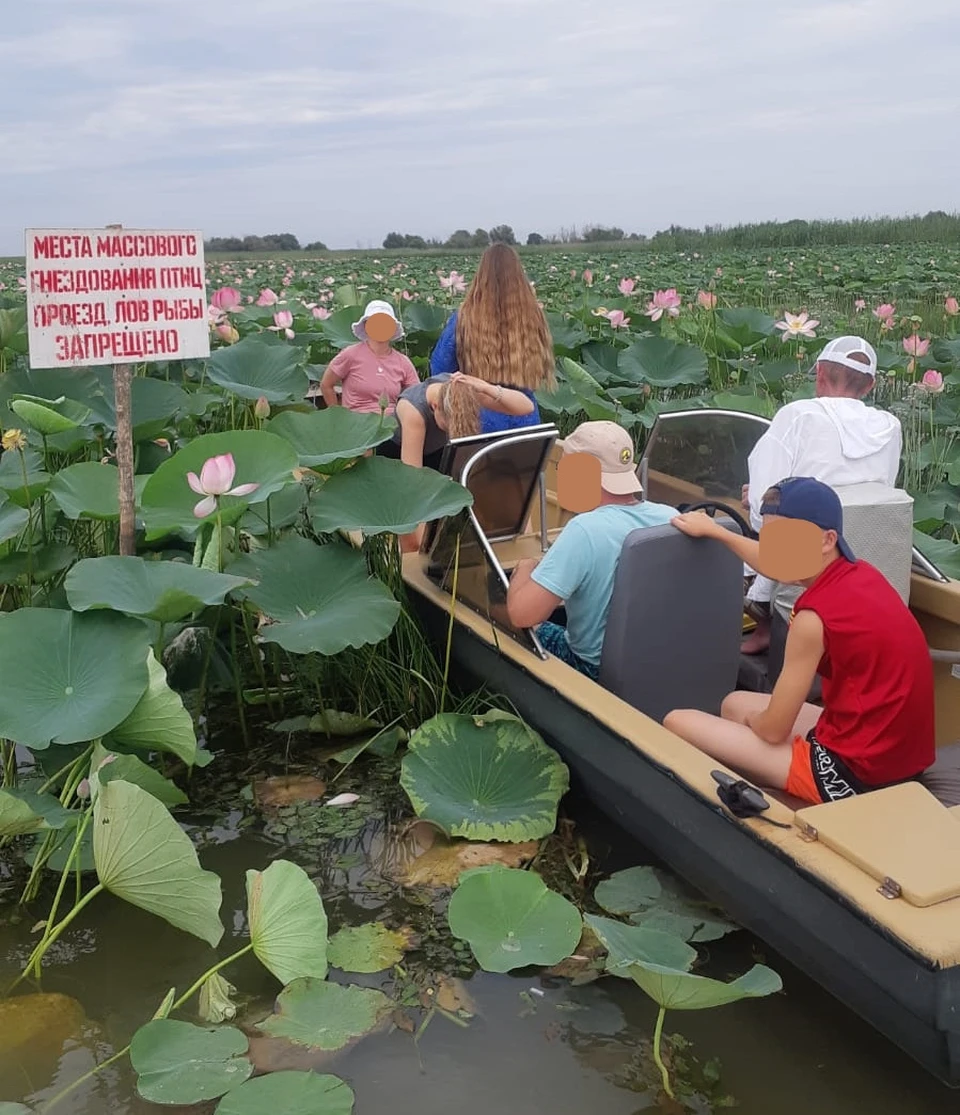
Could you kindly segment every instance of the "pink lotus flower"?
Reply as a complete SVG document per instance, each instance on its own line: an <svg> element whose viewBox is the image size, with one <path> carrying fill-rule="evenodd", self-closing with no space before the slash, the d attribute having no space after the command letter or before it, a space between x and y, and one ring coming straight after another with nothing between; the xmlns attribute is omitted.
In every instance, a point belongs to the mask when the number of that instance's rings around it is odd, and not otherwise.
<svg viewBox="0 0 960 1115"><path fill-rule="evenodd" d="M858 313L863 311L866 307L866 301L863 299L856 299L854 303L855 311Z"/></svg>
<svg viewBox="0 0 960 1115"><path fill-rule="evenodd" d="M438 272L439 281L442 288L457 293L461 293L465 292L466 288L464 277L454 270L451 270L448 277Z"/></svg>
<svg viewBox="0 0 960 1115"><path fill-rule="evenodd" d="M896 307L892 304L881 304L872 311L874 316L883 323L894 316Z"/></svg>
<svg viewBox="0 0 960 1115"><path fill-rule="evenodd" d="M409 290L403 290L400 296L403 300L408 301L413 301L413 296Z"/></svg>
<svg viewBox="0 0 960 1115"><path fill-rule="evenodd" d="M960 313L960 305L957 298L952 296L950 296L945 299L944 307L945 311L948 315L954 316Z"/></svg>
<svg viewBox="0 0 960 1115"><path fill-rule="evenodd" d="M629 278L622 278L618 284L618 288L621 294L625 295L629 295L633 293L636 284L634 280Z"/></svg>
<svg viewBox="0 0 960 1115"><path fill-rule="evenodd" d="M325 320L331 317L332 315L331 311L325 307L319 306L312 307L312 316L316 319Z"/></svg>
<svg viewBox="0 0 960 1115"><path fill-rule="evenodd" d="M292 340L295 336L295 332L291 327L293 323L293 314L289 311L277 311L274 315L274 325L267 328L271 331L283 332L286 338Z"/></svg>
<svg viewBox="0 0 960 1115"><path fill-rule="evenodd" d="M677 317L680 311L681 299L674 287L669 289L655 292L653 298L648 304L645 314L654 321L659 320L665 312L671 317Z"/></svg>
<svg viewBox="0 0 960 1115"><path fill-rule="evenodd" d="M810 319L806 311L796 315L785 312L783 321L776 323L775 328L782 331L782 342L792 337L804 337L812 339L816 337L815 328L820 322L815 319Z"/></svg>
<svg viewBox="0 0 960 1115"><path fill-rule="evenodd" d="M215 327L215 331L220 338L230 344L236 343L239 339L239 334L235 327L227 321L223 321Z"/></svg>
<svg viewBox="0 0 960 1115"><path fill-rule="evenodd" d="M229 287L224 287L219 289L212 295L211 302L213 306L225 313L233 312L241 308L242 304L242 295L240 291L235 288Z"/></svg>
<svg viewBox="0 0 960 1115"><path fill-rule="evenodd" d="M584 283L588 286L592 286L594 277L591 269L585 269L582 274L582 278Z"/></svg>
<svg viewBox="0 0 960 1115"><path fill-rule="evenodd" d="M625 328L630 324L630 318L625 316L624 311L618 309L614 309L604 314L614 329Z"/></svg>
<svg viewBox="0 0 960 1115"><path fill-rule="evenodd" d="M273 306L279 301L279 297L272 289L268 288L262 290L256 303L257 306L266 307Z"/></svg>
<svg viewBox="0 0 960 1115"><path fill-rule="evenodd" d="M916 334L903 339L902 345L905 352L915 358L923 357L929 349L930 341L926 339L922 339Z"/></svg>
<svg viewBox="0 0 960 1115"><path fill-rule="evenodd" d="M712 310L716 308L717 302L717 297L715 293L702 290L698 292L697 301L700 307L707 310Z"/></svg>
<svg viewBox="0 0 960 1115"><path fill-rule="evenodd" d="M943 377L940 372L931 369L925 372L922 378L920 385L923 390L932 394L939 394L944 390Z"/></svg>
<svg viewBox="0 0 960 1115"><path fill-rule="evenodd" d="M187 480L190 487L195 493L205 496L195 506L193 512L196 518L206 518L217 509L219 498L223 496L240 496L250 494L260 486L257 482L232 487L236 469L234 458L230 453L209 458L204 462L199 477L193 472L187 472Z"/></svg>

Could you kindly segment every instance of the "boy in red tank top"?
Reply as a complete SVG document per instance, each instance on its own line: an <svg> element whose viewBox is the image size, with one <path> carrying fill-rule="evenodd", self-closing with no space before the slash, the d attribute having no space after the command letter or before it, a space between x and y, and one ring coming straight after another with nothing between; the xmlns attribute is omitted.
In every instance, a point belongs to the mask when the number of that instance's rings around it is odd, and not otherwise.
<svg viewBox="0 0 960 1115"><path fill-rule="evenodd" d="M764 529L781 530L776 520L796 520L788 529L801 547L813 547L802 560L820 567L812 576L787 578L806 588L795 605L781 674L771 695L737 691L725 698L719 718L697 710L674 710L663 721L669 730L753 780L815 803L834 800L912 779L934 763L935 751L933 668L925 638L915 618L885 577L872 565L856 559L842 535L842 504L833 489L809 477L784 479L765 493L762 510ZM758 570L762 544L729 531L699 511L674 518L673 524L689 536L716 538ZM816 674L822 679L823 709L804 701Z"/></svg>

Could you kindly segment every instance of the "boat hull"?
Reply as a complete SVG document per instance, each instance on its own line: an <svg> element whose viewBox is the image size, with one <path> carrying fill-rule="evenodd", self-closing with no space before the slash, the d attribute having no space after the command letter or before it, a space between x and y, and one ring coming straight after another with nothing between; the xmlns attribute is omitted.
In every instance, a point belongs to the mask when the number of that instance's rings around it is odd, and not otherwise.
<svg viewBox="0 0 960 1115"><path fill-rule="evenodd" d="M451 658L458 673L503 695L567 762L573 782L596 807L677 873L951 1088L960 1087L960 967L937 968L844 901L841 896L738 824L718 804L714 808L688 788L674 773L637 749L557 689L528 672L466 626L453 623ZM411 588L413 601L431 638L444 648L450 631L450 612Z"/></svg>

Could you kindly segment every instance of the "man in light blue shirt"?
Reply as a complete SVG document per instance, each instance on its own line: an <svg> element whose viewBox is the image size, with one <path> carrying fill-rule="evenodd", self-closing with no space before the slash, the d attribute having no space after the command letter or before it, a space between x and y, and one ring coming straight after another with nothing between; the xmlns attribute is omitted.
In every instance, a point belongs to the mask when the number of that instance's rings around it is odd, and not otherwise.
<svg viewBox="0 0 960 1115"><path fill-rule="evenodd" d="M544 649L595 680L598 676L605 629L620 552L626 537L637 528L667 524L677 515L676 508L636 499L642 487L637 477L633 443L629 433L614 422L598 421L582 423L562 444L563 454L586 453L600 460L600 505L575 517L566 525L543 558L520 561L512 575L506 603L510 621L518 627L534 627ZM547 620L562 603L567 611L567 628Z"/></svg>

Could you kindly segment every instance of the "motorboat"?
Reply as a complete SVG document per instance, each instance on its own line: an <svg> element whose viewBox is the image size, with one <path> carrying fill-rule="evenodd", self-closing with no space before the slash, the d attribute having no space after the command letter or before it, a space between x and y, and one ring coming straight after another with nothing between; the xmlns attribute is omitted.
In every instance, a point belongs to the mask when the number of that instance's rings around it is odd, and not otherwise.
<svg viewBox="0 0 960 1115"><path fill-rule="evenodd" d="M843 490L846 535L858 555L878 566L909 604L927 637L934 661L938 760L921 780L816 807L764 789L769 808L756 816L736 817L720 798L717 775L740 776L663 728L662 719L673 707L699 708L716 714L725 695L735 688L764 688L762 664L742 658L744 567L715 540L691 539L669 525L635 530L622 545L597 683L544 651L534 631L512 627L504 605L510 571L521 558L542 556L571 515L557 501L558 428L547 424L449 442L440 468L472 493L472 505L457 515L429 523L420 552L404 555L404 579L428 633L463 678L501 693L564 759L580 792L669 867L952 1088L960 1085L960 751L960 586L913 548L912 500L898 489ZM704 506L730 529L749 530L740 501L750 451L768 424L764 418L736 411L692 409L661 414L648 435L638 467L644 498L677 507Z"/></svg>

